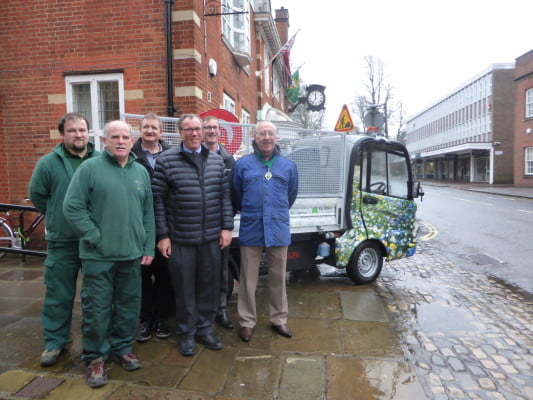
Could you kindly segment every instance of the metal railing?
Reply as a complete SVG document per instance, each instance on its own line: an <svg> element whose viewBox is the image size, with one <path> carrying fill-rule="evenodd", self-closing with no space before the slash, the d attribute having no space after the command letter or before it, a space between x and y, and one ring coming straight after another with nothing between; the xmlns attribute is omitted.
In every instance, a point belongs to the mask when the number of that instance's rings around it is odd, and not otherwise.
<svg viewBox="0 0 533 400"><path fill-rule="evenodd" d="M297 166L299 175L299 197L315 198L326 197L338 197L342 195L342 185L345 180L345 157L346 137L344 133L320 130L312 130L273 121L278 127L278 143L283 154L294 160ZM252 152L253 132L255 125L251 124L230 123L220 120L221 141L236 158ZM163 138L171 146L178 146L181 142L177 127L178 118L166 117L160 117L163 124ZM136 114L123 114L121 119L128 123L132 128L135 136L140 136L139 125L144 116Z"/></svg>

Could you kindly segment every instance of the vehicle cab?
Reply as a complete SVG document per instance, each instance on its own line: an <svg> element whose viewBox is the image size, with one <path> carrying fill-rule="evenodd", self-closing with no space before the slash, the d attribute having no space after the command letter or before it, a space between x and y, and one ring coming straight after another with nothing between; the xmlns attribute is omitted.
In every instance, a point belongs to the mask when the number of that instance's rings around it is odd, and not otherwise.
<svg viewBox="0 0 533 400"><path fill-rule="evenodd" d="M346 268L348 276L356 283L371 283L379 276L384 258L388 261L414 255L416 251L416 241L417 227L415 215L417 207L414 199L423 195L419 182L413 182L408 152L403 144L383 138L357 135L330 134L303 138L297 141L287 156L296 162L300 181L298 198L291 211L292 244L289 248L288 270L300 269L312 260L333 265L338 268Z"/></svg>

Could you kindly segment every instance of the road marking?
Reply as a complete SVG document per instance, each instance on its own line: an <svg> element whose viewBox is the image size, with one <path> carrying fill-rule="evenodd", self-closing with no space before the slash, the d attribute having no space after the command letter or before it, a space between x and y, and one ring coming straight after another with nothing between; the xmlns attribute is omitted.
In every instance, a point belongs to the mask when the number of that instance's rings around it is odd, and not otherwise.
<svg viewBox="0 0 533 400"><path fill-rule="evenodd" d="M519 210L519 211L527 213L529 213L533 214L533 211L527 210Z"/></svg>
<svg viewBox="0 0 533 400"><path fill-rule="evenodd" d="M425 226L428 231L424 236L419 237L419 240L424 241L428 241L432 239L437 236L439 232L437 227L430 223L421 220L420 224Z"/></svg>
<svg viewBox="0 0 533 400"><path fill-rule="evenodd" d="M480 202L472 200L460 198L455 197L454 199L471 203L481 204L491 206L494 204L488 203Z"/></svg>
<svg viewBox="0 0 533 400"><path fill-rule="evenodd" d="M517 198L513 198L506 196L497 196L499 197L492 196L488 196L489 199L501 199L511 201L515 201L516 199Z"/></svg>

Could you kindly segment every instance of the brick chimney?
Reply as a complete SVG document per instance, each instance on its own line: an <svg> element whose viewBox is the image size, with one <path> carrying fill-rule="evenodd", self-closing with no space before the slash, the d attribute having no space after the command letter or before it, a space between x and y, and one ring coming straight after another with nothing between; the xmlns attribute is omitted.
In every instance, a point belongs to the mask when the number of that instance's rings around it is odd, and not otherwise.
<svg viewBox="0 0 533 400"><path fill-rule="evenodd" d="M276 26L282 45L283 45L288 41L289 15L289 10L282 7L279 9L275 10L275 18Z"/></svg>

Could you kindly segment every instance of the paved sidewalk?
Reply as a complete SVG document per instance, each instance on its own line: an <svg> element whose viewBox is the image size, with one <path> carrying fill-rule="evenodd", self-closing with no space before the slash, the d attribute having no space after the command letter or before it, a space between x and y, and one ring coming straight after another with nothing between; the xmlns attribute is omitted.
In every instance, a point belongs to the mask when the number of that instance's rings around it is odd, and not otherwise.
<svg viewBox="0 0 533 400"><path fill-rule="evenodd" d="M422 189L425 185L432 186L451 187L462 190L482 192L499 195L510 196L533 199L533 187L522 187L514 185L494 185L482 183L458 183L445 181L425 180L421 181Z"/></svg>
<svg viewBox="0 0 533 400"><path fill-rule="evenodd" d="M79 330L80 322L79 297L76 303L71 346L57 365L46 369L39 367L39 354L43 350L39 314L43 296L42 260L32 260L24 265L13 257L0 259L0 335L2 342L0 357L0 399L40 398L49 399L170 399L225 399L285 399L425 399L424 391L404 350L402 339L397 335L382 299L376 292L376 285L354 286L347 277L319 278L315 272L290 276L288 284L290 317L289 324L295 336L290 340L271 332L267 316L267 293L264 276L260 281L261 286L258 295L259 322L251 341L247 344L240 341L235 330L216 329L226 347L217 353L197 345L197 356L186 358L179 354L176 335L164 340L153 339L147 343L134 345L134 350L142 361L142 369L128 373L113 363L107 363L109 384L101 389L90 389L85 383L83 366L79 361L81 350ZM236 322L236 302L234 298L230 303L230 313Z"/></svg>

